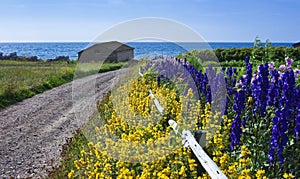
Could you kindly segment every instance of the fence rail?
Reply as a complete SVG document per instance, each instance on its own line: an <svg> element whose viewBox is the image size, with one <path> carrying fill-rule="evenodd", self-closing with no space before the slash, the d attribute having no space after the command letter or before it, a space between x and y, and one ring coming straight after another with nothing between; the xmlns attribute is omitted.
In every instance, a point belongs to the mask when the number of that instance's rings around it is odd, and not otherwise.
<svg viewBox="0 0 300 179"><path fill-rule="evenodd" d="M226 175L221 171L215 163L206 153L196 140L194 136L192 134L190 130L183 129L182 132L179 130L179 126L177 124L174 120L169 120L168 122L171 127L175 131L176 135L180 135L183 143L184 147L188 147L191 148L194 154L204 168L210 176L211 178L216 179L227 179ZM162 116L163 114L163 108L153 94L151 89L150 88L149 93L150 97L154 100L154 103L157 109ZM139 70L139 74L142 78L144 76L140 68Z"/></svg>

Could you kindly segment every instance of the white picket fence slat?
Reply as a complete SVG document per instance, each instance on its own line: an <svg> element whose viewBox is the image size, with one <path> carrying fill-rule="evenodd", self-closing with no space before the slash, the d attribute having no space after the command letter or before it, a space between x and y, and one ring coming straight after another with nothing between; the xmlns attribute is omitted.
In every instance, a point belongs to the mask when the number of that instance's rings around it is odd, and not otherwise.
<svg viewBox="0 0 300 179"><path fill-rule="evenodd" d="M227 179L226 175L221 171L215 163L206 153L196 140L194 136L192 135L191 131L184 129L181 134L179 130L179 128L177 124L174 120L169 120L168 122L176 134L181 136L183 145L187 147L191 148L194 154L199 161L203 167L207 172L211 178L216 179ZM154 103L157 109L162 116L163 114L163 108L150 89L149 92L150 97L154 100ZM139 74L142 78L144 76L141 71L141 69L139 69Z"/></svg>

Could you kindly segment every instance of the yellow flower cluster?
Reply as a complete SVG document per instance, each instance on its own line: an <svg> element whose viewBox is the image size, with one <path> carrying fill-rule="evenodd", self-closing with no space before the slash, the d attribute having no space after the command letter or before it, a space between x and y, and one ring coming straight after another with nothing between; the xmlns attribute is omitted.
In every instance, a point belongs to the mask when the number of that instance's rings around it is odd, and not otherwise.
<svg viewBox="0 0 300 179"><path fill-rule="evenodd" d="M178 95L176 88L170 88L166 85L159 85L154 80L150 81L146 78L141 78L124 84L112 91L109 100L112 104L113 108L108 106L101 108L109 119L99 119L106 122L104 125L95 127L96 139L88 144L89 151L81 151L81 157L74 162L75 170L71 170L68 176L70 178L80 176L88 178L197 178L197 165L190 149L182 147L181 137L174 135L167 122L170 119L176 120L178 124L190 129L197 129L196 125L200 118L200 113L201 107L200 102L196 102L192 100L193 93L190 89L187 96L183 97ZM164 109L164 116L159 113L153 101L149 95L150 88Z"/></svg>
<svg viewBox="0 0 300 179"><path fill-rule="evenodd" d="M290 179L296 178L295 177L293 174L289 173L284 173L283 178Z"/></svg>
<svg viewBox="0 0 300 179"><path fill-rule="evenodd" d="M235 155L229 150L230 142L230 136L232 120L225 116L220 117L220 113L212 113L211 106L208 102L202 106L200 101L193 100L193 91L190 89L187 96L180 96L176 87L172 87L162 84L159 85L155 80L149 80L146 76L123 84L111 92L106 104L98 103L101 115L100 122L95 122L95 135L92 140L88 144L88 150L83 150L79 159L74 161L74 167L68 174L69 178L79 177L88 178L200 178L211 178L205 173L197 177L197 164L191 150L182 146L181 138L175 135L167 123L169 119L173 119L182 127L192 130L205 130L207 145L206 149L208 153L228 178L253 178L266 179L264 170L252 171L251 151L245 146L241 146L235 150ZM164 115L160 114L149 94L150 89L162 106L164 110ZM285 174L283 178L292 178L292 174ZM103 125L96 125L99 123Z"/></svg>
<svg viewBox="0 0 300 179"><path fill-rule="evenodd" d="M268 177L264 176L265 172L265 170L263 170L259 169L259 171L258 169L255 175L256 178L259 179L268 179L266 178Z"/></svg>
<svg viewBox="0 0 300 179"><path fill-rule="evenodd" d="M97 143L95 146L91 143L89 143L89 151L81 152L81 158L74 162L77 171L71 170L67 177L72 178L79 176L90 178L152 178L197 178L196 162L193 158L189 149L181 147L169 155L160 158L154 161L150 162L129 163L118 160L113 159L108 156L97 150Z"/></svg>

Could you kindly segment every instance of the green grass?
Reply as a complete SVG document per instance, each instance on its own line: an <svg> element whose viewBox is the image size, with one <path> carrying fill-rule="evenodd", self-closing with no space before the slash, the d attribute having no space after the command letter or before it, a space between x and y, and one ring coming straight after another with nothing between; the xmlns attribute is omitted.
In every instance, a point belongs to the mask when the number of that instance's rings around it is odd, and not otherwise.
<svg viewBox="0 0 300 179"><path fill-rule="evenodd" d="M88 63L78 63L76 67L75 78L80 78L84 76L92 75L93 74L106 72L116 70L121 68L126 64L125 62L111 63L103 63L100 68L100 64L95 62L96 63L90 62Z"/></svg>
<svg viewBox="0 0 300 179"><path fill-rule="evenodd" d="M24 62L18 61L2 60L0 63L0 108L6 107L12 104L33 96L44 91L55 87L70 81L72 81L75 67L76 63L68 64L65 62L47 62L43 61L35 62Z"/></svg>
<svg viewBox="0 0 300 179"><path fill-rule="evenodd" d="M73 80L74 74L79 74L75 78L83 77L88 75L110 71L119 69L126 63L105 63L100 67L95 66L92 64L78 64L74 62L68 64L67 62L49 62L43 61L33 62L23 61L1 60L0 63L0 108L4 108L10 105L48 90Z"/></svg>

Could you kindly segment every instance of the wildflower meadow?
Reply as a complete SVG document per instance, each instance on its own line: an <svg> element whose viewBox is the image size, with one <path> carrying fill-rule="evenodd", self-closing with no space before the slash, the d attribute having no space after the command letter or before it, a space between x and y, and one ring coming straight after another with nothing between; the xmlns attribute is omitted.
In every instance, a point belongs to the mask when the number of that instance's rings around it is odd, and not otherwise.
<svg viewBox="0 0 300 179"><path fill-rule="evenodd" d="M68 171L68 178L86 177L91 178L211 178L201 166L190 149L183 146L180 136L176 136L168 124L169 119L175 120L179 125L194 132L201 130L206 132L206 142L203 148L228 178L300 178L300 97L299 76L300 72L296 63L289 56L277 62L262 61L258 63L252 56L247 56L242 67L220 67L213 65L193 64L188 55L184 58L168 57L155 58L143 64L139 70L142 75L132 78L121 84L105 96L104 100L97 102L98 117L93 120L93 139L87 142L87 147L81 150L79 158L75 158L72 166ZM150 90L164 109L164 115L159 114L153 99L149 94Z"/></svg>

